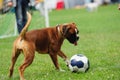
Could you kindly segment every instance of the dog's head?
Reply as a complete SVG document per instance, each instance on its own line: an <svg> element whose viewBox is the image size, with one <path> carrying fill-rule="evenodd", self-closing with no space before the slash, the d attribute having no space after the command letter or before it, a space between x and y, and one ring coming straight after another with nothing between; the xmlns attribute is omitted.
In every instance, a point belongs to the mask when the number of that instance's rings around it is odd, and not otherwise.
<svg viewBox="0 0 120 80"><path fill-rule="evenodd" d="M75 23L66 23L68 24L64 24L61 26L62 28L61 32L62 30L62 35L71 43L75 45L77 45L77 41L79 40L79 35L78 37L79 29L78 31L77 27Z"/></svg>

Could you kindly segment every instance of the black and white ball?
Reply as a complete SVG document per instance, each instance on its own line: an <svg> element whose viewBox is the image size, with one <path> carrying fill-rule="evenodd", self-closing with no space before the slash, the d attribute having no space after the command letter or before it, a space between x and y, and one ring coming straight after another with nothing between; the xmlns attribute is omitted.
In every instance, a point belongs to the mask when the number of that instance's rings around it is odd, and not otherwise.
<svg viewBox="0 0 120 80"><path fill-rule="evenodd" d="M69 65L69 69L73 72L85 72L89 69L90 65L88 58L84 55L82 54L78 54L74 55L71 57Z"/></svg>

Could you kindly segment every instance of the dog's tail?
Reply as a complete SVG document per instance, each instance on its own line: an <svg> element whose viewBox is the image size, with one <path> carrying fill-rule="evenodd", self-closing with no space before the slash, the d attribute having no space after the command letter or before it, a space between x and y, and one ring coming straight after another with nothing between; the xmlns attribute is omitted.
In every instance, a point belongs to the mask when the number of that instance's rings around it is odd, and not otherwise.
<svg viewBox="0 0 120 80"><path fill-rule="evenodd" d="M21 32L19 36L23 39L25 38L25 35L28 29L29 25L31 21L31 17L32 18L30 13L28 11L27 13L27 18L28 16L27 22Z"/></svg>

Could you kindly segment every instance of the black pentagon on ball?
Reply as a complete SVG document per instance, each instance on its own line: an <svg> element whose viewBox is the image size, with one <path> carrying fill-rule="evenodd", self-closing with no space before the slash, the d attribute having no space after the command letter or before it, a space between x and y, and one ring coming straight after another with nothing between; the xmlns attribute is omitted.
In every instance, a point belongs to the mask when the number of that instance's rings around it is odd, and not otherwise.
<svg viewBox="0 0 120 80"><path fill-rule="evenodd" d="M77 66L78 68L82 68L84 65L85 64L81 61L77 61L74 59L72 60L71 61L71 65L73 66Z"/></svg>

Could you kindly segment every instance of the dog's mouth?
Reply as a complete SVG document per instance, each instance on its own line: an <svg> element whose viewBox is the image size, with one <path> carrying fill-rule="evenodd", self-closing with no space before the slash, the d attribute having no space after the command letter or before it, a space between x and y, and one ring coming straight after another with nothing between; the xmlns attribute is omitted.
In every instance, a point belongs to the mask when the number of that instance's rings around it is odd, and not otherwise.
<svg viewBox="0 0 120 80"><path fill-rule="evenodd" d="M74 43L75 47L78 43L77 42L79 39L79 37L77 37L76 41Z"/></svg>
<svg viewBox="0 0 120 80"><path fill-rule="evenodd" d="M77 42L74 42L75 47L77 44Z"/></svg>
<svg viewBox="0 0 120 80"><path fill-rule="evenodd" d="M78 37L77 35L76 40L74 43L75 47L78 43L77 42L79 39L79 35Z"/></svg>

